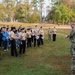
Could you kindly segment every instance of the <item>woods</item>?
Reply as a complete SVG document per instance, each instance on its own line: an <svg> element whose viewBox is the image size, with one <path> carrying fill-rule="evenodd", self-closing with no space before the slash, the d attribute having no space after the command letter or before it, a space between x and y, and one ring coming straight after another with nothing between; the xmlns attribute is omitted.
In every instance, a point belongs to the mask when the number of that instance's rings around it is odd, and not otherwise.
<svg viewBox="0 0 75 75"><path fill-rule="evenodd" d="M0 3L0 21L6 21L6 22L12 21L13 22L13 21L21 21L21 22L38 22L39 21L39 13L38 10L36 9L37 8L37 5L35 5L36 4L36 2L34 2L35 0L32 0L32 2L30 3L28 2L28 0L27 1L26 0L23 2L22 1L17 1L17 0L5 0L5 1L3 1L2 3ZM33 16L35 16L33 17ZM37 0L36 1L37 1ZM32 20L31 20L32 19Z"/></svg>
<svg viewBox="0 0 75 75"><path fill-rule="evenodd" d="M54 2L54 5L49 13L46 18L47 18L47 21L53 21L53 23L62 23L63 24L68 23L75 22L75 11L74 6L75 8L75 2L70 0L69 1L67 0L61 0L57 1L59 0L55 1L51 0ZM68 2L67 3L67 1L68 1Z"/></svg>
<svg viewBox="0 0 75 75"><path fill-rule="evenodd" d="M9 21L14 22L16 21L19 22L33 23L40 22L44 22L59 23L66 24L66 23L68 24L72 22L75 22L75 1L73 0L51 0L51 3L53 4L49 4L46 8L45 10L49 9L48 10L47 12L46 10L46 17L45 15L44 17L45 14L43 14L45 11L43 11L44 8L43 7L48 4L45 4L45 0L30 0L32 1L28 0L2 0L4 1L0 2L0 21L3 22L11 22Z"/></svg>

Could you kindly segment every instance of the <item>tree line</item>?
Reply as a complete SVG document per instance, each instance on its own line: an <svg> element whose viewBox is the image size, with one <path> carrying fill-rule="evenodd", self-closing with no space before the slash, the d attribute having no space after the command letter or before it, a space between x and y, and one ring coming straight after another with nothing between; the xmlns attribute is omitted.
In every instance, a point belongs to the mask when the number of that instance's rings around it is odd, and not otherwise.
<svg viewBox="0 0 75 75"><path fill-rule="evenodd" d="M38 7L38 0L33 0L30 2L27 0L21 1L23 0L3 0L0 4L0 21L4 22L2 21L7 22L13 21L24 22L29 22L30 23L39 22L40 18Z"/></svg>
<svg viewBox="0 0 75 75"><path fill-rule="evenodd" d="M46 15L48 16L42 16L42 13L45 11L42 11L42 10L44 6L44 0L31 0L31 3L30 0L2 0L2 2L0 4L0 21L5 22L11 22L9 21L15 22L13 21L24 22L33 23L38 22L42 22L44 18L44 21L48 22L57 23L61 23L63 24L68 23L75 22L75 0L52 0L50 1L54 4L50 5L51 7L50 6L50 11L47 12L50 12Z"/></svg>
<svg viewBox="0 0 75 75"><path fill-rule="evenodd" d="M73 0L55 0L57 1L53 0L52 1L54 2L54 6L53 4L52 8L46 18L46 21L50 22L48 21L50 21L54 23L60 23L64 24L68 23L75 22L75 1Z"/></svg>

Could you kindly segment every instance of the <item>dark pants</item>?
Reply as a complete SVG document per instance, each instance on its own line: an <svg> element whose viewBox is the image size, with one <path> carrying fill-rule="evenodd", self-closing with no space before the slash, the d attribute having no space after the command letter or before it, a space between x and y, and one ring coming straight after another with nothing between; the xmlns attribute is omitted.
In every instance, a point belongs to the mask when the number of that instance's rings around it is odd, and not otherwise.
<svg viewBox="0 0 75 75"><path fill-rule="evenodd" d="M31 47L31 38L28 38L27 41L27 47Z"/></svg>
<svg viewBox="0 0 75 75"><path fill-rule="evenodd" d="M40 39L41 38L37 39L37 45L39 48L40 44Z"/></svg>
<svg viewBox="0 0 75 75"><path fill-rule="evenodd" d="M8 47L12 46L11 45L10 39L8 39Z"/></svg>
<svg viewBox="0 0 75 75"><path fill-rule="evenodd" d="M16 58L18 54L16 48L16 40L11 40L11 56L14 56L15 54Z"/></svg>
<svg viewBox="0 0 75 75"><path fill-rule="evenodd" d="M34 47L36 47L36 43L37 39L36 41L36 36L34 36Z"/></svg>
<svg viewBox="0 0 75 75"><path fill-rule="evenodd" d="M1 47L0 49L0 61L1 59Z"/></svg>
<svg viewBox="0 0 75 75"><path fill-rule="evenodd" d="M31 41L33 44L34 40L34 36L31 37Z"/></svg>
<svg viewBox="0 0 75 75"><path fill-rule="evenodd" d="M53 41L56 41L56 34L53 34Z"/></svg>
<svg viewBox="0 0 75 75"><path fill-rule="evenodd" d="M44 36L40 35L40 45L43 45L43 41L42 37Z"/></svg>
<svg viewBox="0 0 75 75"><path fill-rule="evenodd" d="M0 48L2 45L2 39L0 39Z"/></svg>
<svg viewBox="0 0 75 75"><path fill-rule="evenodd" d="M4 42L3 40L4 45L3 43L4 50L7 50L8 46L8 43L6 39Z"/></svg>
<svg viewBox="0 0 75 75"><path fill-rule="evenodd" d="M20 55L23 51L23 54L25 54L26 48L26 41L24 40L22 40L20 44L20 49L19 53Z"/></svg>

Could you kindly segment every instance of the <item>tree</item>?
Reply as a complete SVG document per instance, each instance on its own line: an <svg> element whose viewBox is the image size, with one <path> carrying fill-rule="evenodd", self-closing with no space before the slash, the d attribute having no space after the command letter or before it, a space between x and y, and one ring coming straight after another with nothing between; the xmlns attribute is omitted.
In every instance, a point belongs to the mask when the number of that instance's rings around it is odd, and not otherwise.
<svg viewBox="0 0 75 75"><path fill-rule="evenodd" d="M34 12L30 15L29 20L28 22L31 23L39 22L40 21L40 17L37 11L35 10L32 11Z"/></svg>
<svg viewBox="0 0 75 75"><path fill-rule="evenodd" d="M16 12L15 19L22 22L37 22L39 19L38 9L37 11L34 7L34 10L32 4L26 3L25 1L25 3L18 5L20 6L16 8Z"/></svg>
<svg viewBox="0 0 75 75"><path fill-rule="evenodd" d="M4 16L0 18L0 20L7 21L16 21L16 20L21 22L35 22L39 21L39 17L38 4L38 0L32 0L32 2L29 2L29 0L23 0L25 1L19 0L3 0L2 5L0 5L1 7L0 6L1 10L0 8L1 13L0 11L1 14L0 15L2 15ZM3 4L4 8L2 6ZM35 17L34 18L34 16L35 16ZM34 20L35 21L33 21L33 20Z"/></svg>
<svg viewBox="0 0 75 75"><path fill-rule="evenodd" d="M6 15L7 22L8 21L14 21L14 17L15 13L14 14L15 10L15 1L17 0L3 0L3 4L4 4L7 10Z"/></svg>
<svg viewBox="0 0 75 75"><path fill-rule="evenodd" d="M48 15L47 17L49 21L50 19L53 20L53 21L58 23L59 22L64 24L65 23L71 22L69 21L71 20L72 21L74 14L74 13L71 8L70 10L67 6L68 5L66 5L62 3L63 4L57 5L55 6Z"/></svg>
<svg viewBox="0 0 75 75"><path fill-rule="evenodd" d="M6 7L1 3L0 4L0 20L3 21L5 20L6 14L5 16L6 11Z"/></svg>

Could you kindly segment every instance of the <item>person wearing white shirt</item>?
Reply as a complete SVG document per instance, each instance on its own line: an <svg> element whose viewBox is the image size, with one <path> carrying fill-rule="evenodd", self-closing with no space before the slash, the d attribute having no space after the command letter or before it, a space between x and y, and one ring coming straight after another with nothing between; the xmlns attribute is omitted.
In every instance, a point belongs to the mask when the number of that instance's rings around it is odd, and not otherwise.
<svg viewBox="0 0 75 75"><path fill-rule="evenodd" d="M32 45L34 42L34 28L31 29L32 37L31 35Z"/></svg>
<svg viewBox="0 0 75 75"><path fill-rule="evenodd" d="M56 27L54 27L52 32L53 36L53 41L56 41Z"/></svg>
<svg viewBox="0 0 75 75"><path fill-rule="evenodd" d="M11 46L11 56L14 56L14 54L17 58L18 54L16 48L16 40L17 38L14 32L15 32L16 29L14 28L13 27L10 33Z"/></svg>
<svg viewBox="0 0 75 75"><path fill-rule="evenodd" d="M26 51L26 42L27 34L25 33L25 29L23 28L21 29L20 40L20 49L19 54L23 53L24 55Z"/></svg>
<svg viewBox="0 0 75 75"><path fill-rule="evenodd" d="M31 36L32 34L30 29L28 27L27 32L27 47L31 47Z"/></svg>
<svg viewBox="0 0 75 75"><path fill-rule="evenodd" d="M36 47L37 39L39 29L37 25L36 25L34 29L34 47Z"/></svg>
<svg viewBox="0 0 75 75"><path fill-rule="evenodd" d="M43 43L44 35L44 31L42 27L41 26L39 30L40 38L40 45L41 45L45 44Z"/></svg>

